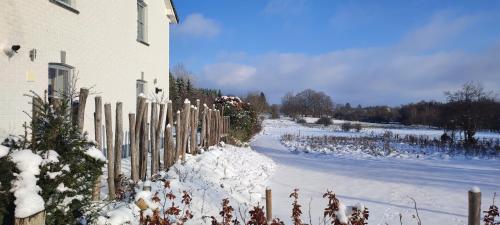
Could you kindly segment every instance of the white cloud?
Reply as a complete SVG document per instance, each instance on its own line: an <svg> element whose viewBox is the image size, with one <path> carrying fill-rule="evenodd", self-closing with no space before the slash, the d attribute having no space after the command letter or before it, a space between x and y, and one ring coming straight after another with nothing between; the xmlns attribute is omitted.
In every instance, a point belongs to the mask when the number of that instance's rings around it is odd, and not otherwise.
<svg viewBox="0 0 500 225"><path fill-rule="evenodd" d="M496 60L500 58L500 40L496 43L483 49L472 52L465 52L461 50L440 50L435 47L440 46L451 38L467 30L473 23L474 19L470 17L458 17L450 18L445 15L434 17L426 24L403 37L400 42L390 46L332 51L320 54L284 53L272 53L253 56L246 56L243 63L235 63L229 59L218 63L206 66L201 74L205 86L216 87L233 94L244 94L250 91L263 90L271 101L279 102L281 97L288 91L299 91L310 88L326 92L337 102L350 102L354 104L386 104L395 105L422 100L442 100L444 91L457 89L466 81L479 81L488 89L498 92L500 85L500 63Z"/></svg>
<svg viewBox="0 0 500 225"><path fill-rule="evenodd" d="M227 87L244 85L248 83L256 73L256 68L249 66L240 64L230 63L221 63L209 65L204 67L202 74L203 74L203 79L207 79L211 81L217 85Z"/></svg>
<svg viewBox="0 0 500 225"><path fill-rule="evenodd" d="M173 27L174 34L176 34L190 37L201 38L211 38L217 36L220 32L220 27L217 22L212 19L208 18L201 14L197 13L189 14L179 25Z"/></svg>

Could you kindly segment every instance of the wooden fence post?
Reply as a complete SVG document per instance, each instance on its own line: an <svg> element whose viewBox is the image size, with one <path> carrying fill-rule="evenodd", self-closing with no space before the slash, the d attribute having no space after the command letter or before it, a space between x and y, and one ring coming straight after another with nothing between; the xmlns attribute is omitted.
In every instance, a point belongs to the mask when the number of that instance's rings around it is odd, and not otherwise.
<svg viewBox="0 0 500 225"><path fill-rule="evenodd" d="M161 135L163 126L163 122L165 111L165 104L163 103L161 103L157 121L157 124L155 136L155 144L154 151L156 155L157 158L156 165L157 170L154 172L157 173L159 172L159 168L163 168L165 166L161 166L160 163L160 151ZM167 146L164 146L164 152L166 147ZM165 163L165 158L164 160L164 165Z"/></svg>
<svg viewBox="0 0 500 225"><path fill-rule="evenodd" d="M190 153L194 155L197 153L197 143L196 139L197 131L197 112L196 114L197 109L194 107L192 108L191 109L191 116L192 114L191 123L190 142Z"/></svg>
<svg viewBox="0 0 500 225"><path fill-rule="evenodd" d="M122 154L123 148L122 150L123 138L123 123L122 102L117 102L116 105L116 113L115 124L116 122L115 129L115 150L114 157L115 155L114 170L114 174L115 188L120 186L121 163Z"/></svg>
<svg viewBox="0 0 500 225"><path fill-rule="evenodd" d="M266 190L266 194L265 192L266 198L266 217L268 221L271 221L272 219L272 192L269 186L268 188L267 186Z"/></svg>
<svg viewBox="0 0 500 225"><path fill-rule="evenodd" d="M83 133L84 125L84 120L86 103L89 92L90 91L86 88L82 88L80 89L79 98L79 103L77 117L78 115L78 124L80 133L84 134Z"/></svg>
<svg viewBox="0 0 500 225"><path fill-rule="evenodd" d="M207 129L206 146L207 148L212 145L212 113L212 109L208 109L208 107L207 106L208 111L207 118Z"/></svg>
<svg viewBox="0 0 500 225"><path fill-rule="evenodd" d="M25 218L15 218L15 225L45 225L46 223L46 214L45 210Z"/></svg>
<svg viewBox="0 0 500 225"><path fill-rule="evenodd" d="M109 200L113 200L115 197L115 193L114 172L114 161L115 161L114 157L113 138L111 110L111 104L107 103L104 106L105 115L106 133L107 150L108 166L108 188Z"/></svg>
<svg viewBox="0 0 500 225"><path fill-rule="evenodd" d="M201 126L200 143L200 147L203 148L205 147L206 133L206 116L207 112L206 105L204 105L204 108L202 114Z"/></svg>
<svg viewBox="0 0 500 225"><path fill-rule="evenodd" d="M179 158L182 150L182 138L181 129L182 125L181 120L181 112L179 111L177 111L176 122L176 149L173 163L175 164Z"/></svg>
<svg viewBox="0 0 500 225"><path fill-rule="evenodd" d="M171 124L172 128L174 125L174 120L173 109L173 105L171 100L169 100L167 104L167 110L168 124Z"/></svg>
<svg viewBox="0 0 500 225"><path fill-rule="evenodd" d="M468 209L469 213L468 218L468 225L480 225L481 215L481 193L479 188L475 186L468 193Z"/></svg>
<svg viewBox="0 0 500 225"><path fill-rule="evenodd" d="M174 144L172 132L172 128L171 124L168 124L165 128L164 147L164 168L162 169L167 169L172 166L174 159L173 160L174 156L173 152L174 150Z"/></svg>
<svg viewBox="0 0 500 225"><path fill-rule="evenodd" d="M136 164L137 174L132 173L132 178L134 182L137 182L142 176L141 171L142 173L141 166L141 159L142 153L141 155L142 138L141 134L142 134L143 127L142 125L146 107L146 98L143 96L139 96L137 100L137 110L135 120L135 138L134 136L135 142L134 140L135 145L133 145L134 149L131 149L132 154L136 154L135 161L133 156L131 156L132 164L132 165Z"/></svg>
<svg viewBox="0 0 500 225"><path fill-rule="evenodd" d="M155 102L151 102L150 132L150 147L151 151L150 174L151 178L158 170L158 166L157 162L159 161L155 146L156 146L156 139L157 121L158 117L157 114L158 108L158 104Z"/></svg>
<svg viewBox="0 0 500 225"><path fill-rule="evenodd" d="M140 177L143 181L146 179L147 175L147 169L148 149L148 143L149 145L148 136L149 132L148 125L148 105L146 102L143 115L141 129L141 134L140 155L140 164L139 162L140 168Z"/></svg>
<svg viewBox="0 0 500 225"><path fill-rule="evenodd" d="M102 99L100 96L96 96L95 99L95 107L94 120L95 140L97 149L103 151L102 144ZM100 175L95 182L92 191L92 201L96 201L100 200L100 186L101 184L100 179Z"/></svg>
<svg viewBox="0 0 500 225"><path fill-rule="evenodd" d="M184 107L183 111L184 115L183 120L183 126L182 130L183 135L182 144L182 161L184 162L186 158L185 154L188 152L189 131L190 119L190 113L191 105L189 100L187 98L184 102Z"/></svg>
<svg viewBox="0 0 500 225"><path fill-rule="evenodd" d="M138 132L135 128L136 121L135 114L133 113L129 113L129 140L130 144L131 170L131 179L135 182L139 181L138 164L138 155L135 136L136 136L136 132Z"/></svg>

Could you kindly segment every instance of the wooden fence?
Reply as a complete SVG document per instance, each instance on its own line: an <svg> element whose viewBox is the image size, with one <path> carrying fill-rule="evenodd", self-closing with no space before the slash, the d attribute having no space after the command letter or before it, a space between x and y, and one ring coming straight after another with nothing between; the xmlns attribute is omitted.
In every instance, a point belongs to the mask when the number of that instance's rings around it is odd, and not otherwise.
<svg viewBox="0 0 500 225"><path fill-rule="evenodd" d="M153 177L161 170L167 169L180 160L184 161L187 154L198 155L201 149L206 149L219 143L230 132L230 117L223 116L223 112L216 109L214 104L212 109L203 104L203 110L200 110L200 103L198 99L194 105L187 98L182 108L174 115L171 101L166 103L148 102L144 96L138 96L137 101L136 112L128 115L129 128L128 132L123 130L122 102L116 102L115 124L113 128L112 120L111 103L104 104L104 124L102 124L102 100L100 96L95 96L95 105L94 121L95 131L95 141L108 159L108 194L110 199L115 198L116 188L120 183L121 167L121 159L130 157L131 170L128 176L135 182ZM99 186L97 182L92 197L95 201L99 199ZM160 153L163 148L163 154Z"/></svg>

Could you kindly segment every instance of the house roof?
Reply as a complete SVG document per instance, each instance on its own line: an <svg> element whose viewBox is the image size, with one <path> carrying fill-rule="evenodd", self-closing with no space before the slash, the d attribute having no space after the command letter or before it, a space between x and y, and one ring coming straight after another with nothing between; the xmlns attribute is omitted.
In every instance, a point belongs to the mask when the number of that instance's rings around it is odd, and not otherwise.
<svg viewBox="0 0 500 225"><path fill-rule="evenodd" d="M164 0L167 8L166 10L168 18L170 19L171 23L179 23L179 19L175 6L173 2L173 0Z"/></svg>

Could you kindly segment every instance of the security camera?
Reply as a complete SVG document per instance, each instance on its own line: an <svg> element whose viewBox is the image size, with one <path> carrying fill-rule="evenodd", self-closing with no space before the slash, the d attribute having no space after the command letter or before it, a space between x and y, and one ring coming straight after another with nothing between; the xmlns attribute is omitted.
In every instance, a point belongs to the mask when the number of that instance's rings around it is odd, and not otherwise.
<svg viewBox="0 0 500 225"><path fill-rule="evenodd" d="M17 52L21 47L20 45L12 45L11 50L15 52L16 54Z"/></svg>

